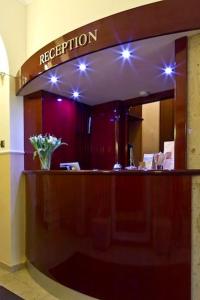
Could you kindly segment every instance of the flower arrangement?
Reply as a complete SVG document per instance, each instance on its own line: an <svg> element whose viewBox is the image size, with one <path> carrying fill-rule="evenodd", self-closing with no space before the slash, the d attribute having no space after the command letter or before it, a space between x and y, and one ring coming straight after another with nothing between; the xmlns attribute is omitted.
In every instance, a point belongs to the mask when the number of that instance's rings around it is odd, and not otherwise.
<svg viewBox="0 0 200 300"><path fill-rule="evenodd" d="M44 136L41 134L37 135L35 135L30 137L29 139L35 150L34 153L33 158L34 158L38 155L41 165L41 169L45 170L49 170L51 165L51 158L52 154L59 146L63 145L67 145L67 143L65 143L61 142L61 138L57 138L49 134L45 134Z"/></svg>

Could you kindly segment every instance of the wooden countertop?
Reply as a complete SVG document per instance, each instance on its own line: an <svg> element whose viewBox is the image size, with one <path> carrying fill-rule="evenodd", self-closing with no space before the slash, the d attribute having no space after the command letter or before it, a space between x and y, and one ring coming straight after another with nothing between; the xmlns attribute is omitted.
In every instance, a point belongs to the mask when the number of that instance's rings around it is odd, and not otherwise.
<svg viewBox="0 0 200 300"><path fill-rule="evenodd" d="M146 175L144 176L151 175L159 176L161 175L166 176L187 175L197 176L200 175L200 169L189 169L187 170L158 170L150 170L146 171L142 170L95 170L82 170L78 171L58 170L51 170L47 171L45 170L28 170L24 171L24 174L37 174L60 175L119 175L121 174L129 176L132 175Z"/></svg>

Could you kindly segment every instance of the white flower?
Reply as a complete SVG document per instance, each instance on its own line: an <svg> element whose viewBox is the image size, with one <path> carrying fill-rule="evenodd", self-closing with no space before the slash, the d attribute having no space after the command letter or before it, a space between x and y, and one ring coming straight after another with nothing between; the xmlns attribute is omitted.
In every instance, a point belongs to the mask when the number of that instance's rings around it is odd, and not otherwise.
<svg viewBox="0 0 200 300"><path fill-rule="evenodd" d="M61 145L67 145L67 143L63 143L62 144L61 139L57 139L57 138L49 134L44 135L44 136L41 134L34 136L33 136L29 138L29 139L35 150L34 153L34 159L38 154L41 160L41 156L44 160L44 158L50 155Z"/></svg>

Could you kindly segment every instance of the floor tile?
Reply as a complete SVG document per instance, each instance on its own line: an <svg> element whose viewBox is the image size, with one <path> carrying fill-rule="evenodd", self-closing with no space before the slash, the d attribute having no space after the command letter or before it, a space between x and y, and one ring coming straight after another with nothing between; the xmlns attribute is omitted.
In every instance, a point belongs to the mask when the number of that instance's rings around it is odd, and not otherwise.
<svg viewBox="0 0 200 300"><path fill-rule="evenodd" d="M7 271L0 267L0 284L9 290L26 300L54 300L58 299L53 296L49 293L33 280L28 271L26 268L20 270L15 272L11 272Z"/></svg>

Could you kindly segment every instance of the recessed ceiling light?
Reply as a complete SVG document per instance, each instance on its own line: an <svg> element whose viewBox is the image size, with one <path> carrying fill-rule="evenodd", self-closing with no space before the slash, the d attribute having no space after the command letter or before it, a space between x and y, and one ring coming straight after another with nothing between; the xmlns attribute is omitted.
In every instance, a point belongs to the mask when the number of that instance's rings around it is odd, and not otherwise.
<svg viewBox="0 0 200 300"><path fill-rule="evenodd" d="M150 95L150 92L146 91L140 91L139 94L142 98L143 97Z"/></svg>
<svg viewBox="0 0 200 300"><path fill-rule="evenodd" d="M173 72L173 68L170 66L166 66L164 70L165 74L167 75L171 75Z"/></svg>
<svg viewBox="0 0 200 300"><path fill-rule="evenodd" d="M79 70L81 71L85 71L87 67L86 66L84 63L80 63L79 66Z"/></svg>
<svg viewBox="0 0 200 300"><path fill-rule="evenodd" d="M79 98L80 94L78 91L74 91L73 94L73 96L75 99Z"/></svg>
<svg viewBox="0 0 200 300"><path fill-rule="evenodd" d="M51 76L50 80L52 83L56 83L58 80L59 79L55 76Z"/></svg>
<svg viewBox="0 0 200 300"><path fill-rule="evenodd" d="M124 49L121 54L124 59L129 59L131 55L131 53L129 49Z"/></svg>

